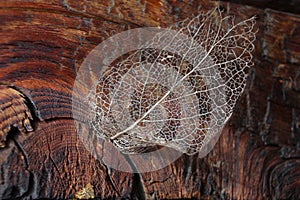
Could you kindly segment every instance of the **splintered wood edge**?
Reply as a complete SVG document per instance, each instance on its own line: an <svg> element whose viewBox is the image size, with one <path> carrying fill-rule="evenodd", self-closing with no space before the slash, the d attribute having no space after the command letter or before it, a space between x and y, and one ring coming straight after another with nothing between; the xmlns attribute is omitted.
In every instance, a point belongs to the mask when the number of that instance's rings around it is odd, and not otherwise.
<svg viewBox="0 0 300 200"><path fill-rule="evenodd" d="M6 147L6 141L10 131L14 128L16 128L22 133L30 132L34 130L33 129L31 122L33 119L32 115L28 106L24 95L18 91L10 87L6 86L0 85L0 148Z"/></svg>

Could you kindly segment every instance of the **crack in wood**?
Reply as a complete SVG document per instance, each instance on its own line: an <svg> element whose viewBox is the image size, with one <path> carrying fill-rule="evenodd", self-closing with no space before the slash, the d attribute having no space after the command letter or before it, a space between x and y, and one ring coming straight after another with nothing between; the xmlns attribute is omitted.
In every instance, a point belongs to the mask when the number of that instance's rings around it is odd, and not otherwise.
<svg viewBox="0 0 300 200"><path fill-rule="evenodd" d="M24 159L25 166L25 170L28 171L29 175L28 182L27 186L28 185L27 191L24 192L20 197L20 199L30 196L34 190L35 186L34 175L32 171L30 171L29 166L30 166L29 163L28 155L27 154L23 148L14 137L12 139L15 145L20 152Z"/></svg>

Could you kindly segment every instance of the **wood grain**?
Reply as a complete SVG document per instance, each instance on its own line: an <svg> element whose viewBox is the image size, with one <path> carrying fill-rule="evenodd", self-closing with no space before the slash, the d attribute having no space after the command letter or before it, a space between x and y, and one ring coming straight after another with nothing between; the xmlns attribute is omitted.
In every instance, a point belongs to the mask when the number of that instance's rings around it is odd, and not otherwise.
<svg viewBox="0 0 300 200"><path fill-rule="evenodd" d="M300 149L300 16L294 8L293 13L281 12L279 6L273 6L274 11L259 4L254 7L232 3L208 1L145 0L137 1L90 1L56 0L22 1L9 0L0 2L0 109L0 136L5 145L0 150L0 199L20 198L22 199L53 198L61 199L80 198L79 194L88 186L93 188L95 197L101 199L172 199L177 198L200 199L300 199ZM247 89L239 101L232 118L224 130L216 146L207 157L200 159L196 156L183 156L169 166L158 171L139 174L124 173L111 169L101 160L95 159L85 148L77 133L74 120L81 124L81 130L90 133L87 123L72 117L72 89L77 70L85 57L100 42L119 32L141 26L157 26L166 27L177 21L214 7L220 3L226 13L235 14L237 21L256 15L258 32L254 55L255 65L250 73ZM100 143L95 146L103 151L104 144ZM84 107L75 112L86 114ZM118 159L125 159L120 155L111 155ZM243 4L251 2L246 0Z"/></svg>
<svg viewBox="0 0 300 200"><path fill-rule="evenodd" d="M6 138L8 137L8 133L14 129L14 128L19 130L17 131L25 132L29 132L33 131L33 129L31 125L31 121L33 120L30 110L26 104L26 99L25 99L23 94L22 94L16 90L7 86L1 85L0 86L0 107L1 115L0 122L1 120L0 127L0 147L5 147Z"/></svg>

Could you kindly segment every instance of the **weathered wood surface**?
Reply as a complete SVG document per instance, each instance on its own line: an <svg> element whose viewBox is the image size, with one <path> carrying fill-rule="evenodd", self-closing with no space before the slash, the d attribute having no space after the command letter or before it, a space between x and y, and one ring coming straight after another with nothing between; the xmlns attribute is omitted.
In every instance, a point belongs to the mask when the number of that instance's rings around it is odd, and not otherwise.
<svg viewBox="0 0 300 200"><path fill-rule="evenodd" d="M83 1L67 0L57 1L51 0L30 1L0 1L0 100L1 104L0 123L0 139L4 147L0 151L0 195L1 199L22 198L78 198L79 191L90 185L94 188L94 196L99 198L156 199L186 198L207 199L300 199L300 15L230 3L221 3L228 13L235 13L237 21L256 15L259 30L255 49L255 65L250 74L248 87L239 102L234 115L223 132L215 148L207 157L200 159L195 156L183 156L173 164L159 171L140 174L131 174L117 171L109 168L102 162L94 159L85 149L77 135L72 116L72 88L76 73L86 55L99 43L115 33L141 26L158 26L165 27L200 11L206 11L219 3L214 2L196 1L159 1L153 0L143 1ZM83 123L82 128L87 130L87 125Z"/></svg>

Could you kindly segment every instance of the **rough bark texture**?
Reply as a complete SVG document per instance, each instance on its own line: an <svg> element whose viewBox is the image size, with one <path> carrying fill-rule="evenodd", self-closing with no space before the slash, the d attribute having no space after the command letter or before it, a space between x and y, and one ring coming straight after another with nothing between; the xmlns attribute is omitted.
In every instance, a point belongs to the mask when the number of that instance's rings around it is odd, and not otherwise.
<svg viewBox="0 0 300 200"><path fill-rule="evenodd" d="M171 165L158 171L141 174L132 174L120 172L109 168L104 163L93 158L85 149L77 135L72 116L72 88L77 70L85 57L97 44L117 32L141 26L157 26L166 27L179 20L209 9L220 4L216 2L200 1L152 0L130 1L89 1L61 0L17 1L9 0L0 2L0 140L0 195L0 199L23 198L83 198L96 197L102 199L116 198L133 199L167 199L178 198L211 199L300 199L300 28L299 1L287 1L287 8L292 7L291 13L283 12L282 3L272 3L271 7L276 10L267 9L268 5L257 0L253 7L225 2L220 3L228 13L236 15L237 21L256 15L259 30L255 50L255 65L251 71L248 86L244 95L240 99L233 117L226 127L213 151L203 159L193 156L183 156ZM82 122L82 129L89 129L86 123Z"/></svg>

